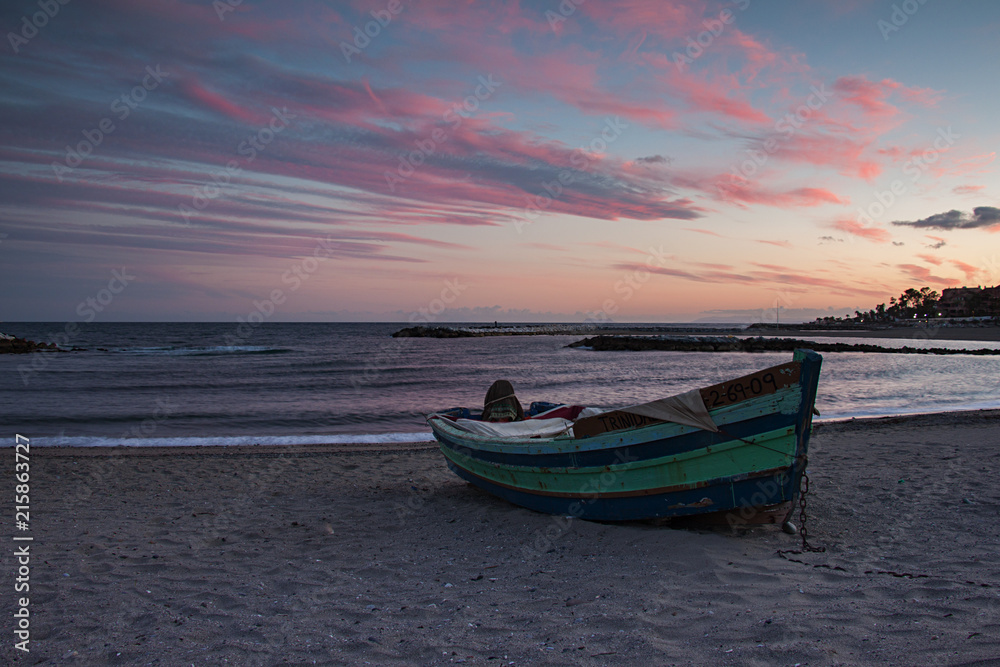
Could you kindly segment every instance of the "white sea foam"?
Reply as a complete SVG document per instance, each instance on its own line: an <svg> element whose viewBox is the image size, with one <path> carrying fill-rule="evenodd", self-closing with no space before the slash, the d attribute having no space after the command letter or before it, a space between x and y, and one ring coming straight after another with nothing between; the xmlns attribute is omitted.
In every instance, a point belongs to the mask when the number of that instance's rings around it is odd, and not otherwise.
<svg viewBox="0 0 1000 667"><path fill-rule="evenodd" d="M1000 409L1000 400L993 400L958 404L928 405L912 408L903 406L899 406L887 409L875 409L871 410L857 409L847 411L823 413L821 417L814 417L813 423L830 423L860 419L871 419L887 417L904 416L957 412Z"/></svg>
<svg viewBox="0 0 1000 667"><path fill-rule="evenodd" d="M435 441L432 433L397 433L337 435L269 436L168 437L138 438L71 436L31 437L32 446L93 447L111 447L118 446L141 447L218 446L276 445L281 446L329 444L336 445L410 443Z"/></svg>

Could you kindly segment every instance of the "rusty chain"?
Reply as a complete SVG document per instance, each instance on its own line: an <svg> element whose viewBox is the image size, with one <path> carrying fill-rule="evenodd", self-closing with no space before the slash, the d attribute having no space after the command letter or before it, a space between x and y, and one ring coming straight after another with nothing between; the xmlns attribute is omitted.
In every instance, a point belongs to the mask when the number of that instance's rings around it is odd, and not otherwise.
<svg viewBox="0 0 1000 667"><path fill-rule="evenodd" d="M808 474L806 472L807 459L802 457L802 474L800 478L799 497L799 532L802 544L801 549L797 550L778 550L777 554L783 559L804 564L809 564L791 557L787 554L800 555L807 553L821 553L826 551L826 547L813 547L808 541L807 513L808 497L810 491ZM813 567L826 567L830 569L843 570L840 566L818 565Z"/></svg>
<svg viewBox="0 0 1000 667"><path fill-rule="evenodd" d="M800 479L800 512L799 514L800 526L799 530L802 542L801 553L810 552L818 553L827 551L825 547L815 547L809 544L808 539L807 518L807 506L809 490L809 478L807 472L803 468L803 473Z"/></svg>

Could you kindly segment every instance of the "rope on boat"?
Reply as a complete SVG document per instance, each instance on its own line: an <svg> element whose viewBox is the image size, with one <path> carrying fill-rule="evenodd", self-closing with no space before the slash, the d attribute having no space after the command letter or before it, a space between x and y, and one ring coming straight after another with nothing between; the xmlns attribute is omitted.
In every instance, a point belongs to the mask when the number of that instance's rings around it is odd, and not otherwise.
<svg viewBox="0 0 1000 667"><path fill-rule="evenodd" d="M511 393L511 394L506 395L492 400L486 401L484 407L505 399L510 398L516 398L515 394Z"/></svg>
<svg viewBox="0 0 1000 667"><path fill-rule="evenodd" d="M739 437L733 435L720 428L718 431L721 435L733 440L738 440L746 444L757 446L783 455L793 459L794 457L787 452L783 451L752 441Z"/></svg>

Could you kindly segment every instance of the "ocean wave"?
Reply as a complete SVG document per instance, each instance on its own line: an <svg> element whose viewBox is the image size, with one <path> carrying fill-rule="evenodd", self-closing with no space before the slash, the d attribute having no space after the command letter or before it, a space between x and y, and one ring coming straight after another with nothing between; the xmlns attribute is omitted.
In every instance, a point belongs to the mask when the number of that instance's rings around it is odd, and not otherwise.
<svg viewBox="0 0 1000 667"><path fill-rule="evenodd" d="M126 446L130 447L237 446L269 445L274 446L311 445L339 445L413 443L434 442L434 437L430 432L408 433L357 434L284 436L189 436L146 438L135 438L88 436L43 436L30 438L32 446L47 447L107 447Z"/></svg>
<svg viewBox="0 0 1000 667"><path fill-rule="evenodd" d="M244 345L224 346L176 347L171 346L159 347L114 348L108 351L140 355L200 356L209 355L236 354L271 354L291 352L290 348Z"/></svg>
<svg viewBox="0 0 1000 667"><path fill-rule="evenodd" d="M813 418L814 423L831 423L861 419L875 419L889 417L897 417L918 415L1000 409L1000 400L988 400L987 401L944 403L930 403L909 407L898 406L875 409L849 409L824 411L821 417Z"/></svg>

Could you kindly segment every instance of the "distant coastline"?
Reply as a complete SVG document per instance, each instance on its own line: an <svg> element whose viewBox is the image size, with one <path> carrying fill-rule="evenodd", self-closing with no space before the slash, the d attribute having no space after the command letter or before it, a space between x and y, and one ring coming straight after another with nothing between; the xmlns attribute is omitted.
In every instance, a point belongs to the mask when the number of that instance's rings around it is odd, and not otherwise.
<svg viewBox="0 0 1000 667"><path fill-rule="evenodd" d="M592 324L543 324L442 326L432 327L423 326L405 327L393 333L392 337L448 338L527 335L661 335L710 336L729 335L779 337L799 335L811 337L839 337L1000 342L1000 326L992 321L935 321L919 320L912 323L897 322L892 324L822 323L727 325L681 326L666 324L662 325Z"/></svg>
<svg viewBox="0 0 1000 667"><path fill-rule="evenodd" d="M821 342L789 338L769 337L762 336L743 338L732 336L645 336L623 335L600 335L571 343L566 347L583 348L595 351L648 351L715 352L740 352L751 353L789 351L805 348L818 352L854 352L892 354L975 355L1000 355L1000 349L983 348L974 350L926 347L887 347L878 345L837 342Z"/></svg>

